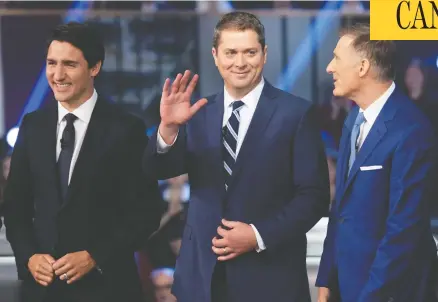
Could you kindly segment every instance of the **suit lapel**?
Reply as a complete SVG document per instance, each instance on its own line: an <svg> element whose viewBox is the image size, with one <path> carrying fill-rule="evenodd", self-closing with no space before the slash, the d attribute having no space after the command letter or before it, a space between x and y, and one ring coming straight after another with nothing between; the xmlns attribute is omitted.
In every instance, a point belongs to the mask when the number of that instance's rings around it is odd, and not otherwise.
<svg viewBox="0 0 438 302"><path fill-rule="evenodd" d="M343 191L344 186L345 186L348 167L348 161L350 153L350 144L349 142L353 124L355 119L358 112L358 107L355 107L348 116L345 121L343 128L343 132L340 143L338 161L337 166L336 189L337 187L336 194L336 201L340 199L339 197Z"/></svg>
<svg viewBox="0 0 438 302"><path fill-rule="evenodd" d="M241 171L244 164L251 161L252 156L258 148L258 145L264 142L261 138L276 108L276 104L273 100L276 96L276 90L266 81L261 95L255 111L244 139L235 163L229 185L228 194L232 190Z"/></svg>
<svg viewBox="0 0 438 302"><path fill-rule="evenodd" d="M347 178L346 187L347 187L355 176L359 169L359 168L369 156L376 147L383 137L387 131L385 123L381 120L376 120L373 126L365 140L357 155L350 172Z"/></svg>
<svg viewBox="0 0 438 302"><path fill-rule="evenodd" d="M47 116L42 123L42 133L39 139L44 152L41 152L41 167L47 167L48 171L47 175L51 178L51 183L55 184L54 189L56 192L56 196L60 196L59 181L57 165L56 151L56 147L58 115L57 103L56 100L54 104L50 104L47 110ZM56 201L56 206L53 208L57 208L61 204L60 199Z"/></svg>
<svg viewBox="0 0 438 302"><path fill-rule="evenodd" d="M205 119L203 124L206 125L208 144L210 147L212 159L211 163L217 163L214 168L217 174L221 184L223 184L223 189L225 192L225 183L223 163L222 152L222 127L224 111L224 94L223 92L216 95L206 106L206 112L204 116Z"/></svg>
<svg viewBox="0 0 438 302"><path fill-rule="evenodd" d="M350 172L340 194L339 199L341 201L343 197L349 186L352 184L359 169L379 144L387 132L387 123L391 121L394 117L398 107L397 104L397 98L398 92L394 91L382 109L374 123L364 142L357 155ZM348 165L346 164L348 161L347 155L343 160L345 160L344 169L348 169ZM349 142L349 138L346 143L348 146ZM351 129L348 133L351 134ZM347 173L347 170L344 171Z"/></svg>
<svg viewBox="0 0 438 302"><path fill-rule="evenodd" d="M107 122L112 118L107 114L105 101L99 98L97 101L88 126L86 132L71 178L67 195L67 199L64 206L71 202L72 198L77 190L81 187L81 183L86 180L87 176L93 169L92 165L98 161L103 145L101 141L105 136L105 132L107 129Z"/></svg>
<svg viewBox="0 0 438 302"><path fill-rule="evenodd" d="M215 147L222 146L221 137L222 139L222 128L224 109L224 93L219 93L210 101L206 107L206 111L204 124L205 124L207 128L208 140L211 145Z"/></svg>

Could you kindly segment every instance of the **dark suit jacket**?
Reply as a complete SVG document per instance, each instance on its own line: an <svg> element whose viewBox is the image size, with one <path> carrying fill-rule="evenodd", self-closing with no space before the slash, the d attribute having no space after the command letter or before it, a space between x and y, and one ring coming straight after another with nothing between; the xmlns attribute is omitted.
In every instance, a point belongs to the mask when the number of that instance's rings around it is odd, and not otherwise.
<svg viewBox="0 0 438 302"><path fill-rule="evenodd" d="M306 233L327 211L329 203L329 191L327 165L319 130L315 118L315 109L310 103L275 88L266 82L263 91L237 159L228 191L225 192L221 134L224 108L223 92L208 98L208 103L180 131L174 146L165 154L157 154L156 136L152 137L145 155L145 162L161 180L188 172L191 189L191 198L179 257L177 261L173 291L179 302L210 302L212 274L218 258L212 251L212 240L216 235L222 218L254 224L268 248L259 254L254 250L226 263L226 275L230 301L248 301L255 302L278 301L299 302L310 301L308 280L306 270Z"/></svg>
<svg viewBox="0 0 438 302"><path fill-rule="evenodd" d="M350 152L350 136L358 111L357 106L348 116L344 126L337 169L336 201L331 210L330 219L317 281L318 286L330 287L332 291L339 292L343 302L414 302L429 302L436 301L433 292L433 287L436 259L436 248L430 228L430 205L437 199L431 188L436 180L437 149L432 129L425 116L416 108L414 104L396 89L382 109L358 153L350 173L347 178L348 163Z"/></svg>
<svg viewBox="0 0 438 302"><path fill-rule="evenodd" d="M60 200L56 161L56 138L58 114L56 102L51 106L28 114L24 117L12 157L11 168L5 195L5 223L7 235L15 254L19 278L23 280L23 293L26 301L39 302L44 298L46 289L35 282L27 268L28 259L35 253L48 253L57 259L68 253L84 250L89 252L103 273L101 274L95 269L79 281L69 287L68 294L72 297L78 297L78 301L87 301L91 296L93 301L140 301L141 291L133 252L158 227L160 216L158 210L159 195L157 182L146 178L141 167L141 157L147 142L144 125L142 121L99 98L94 109L70 182L67 200L63 205Z"/></svg>

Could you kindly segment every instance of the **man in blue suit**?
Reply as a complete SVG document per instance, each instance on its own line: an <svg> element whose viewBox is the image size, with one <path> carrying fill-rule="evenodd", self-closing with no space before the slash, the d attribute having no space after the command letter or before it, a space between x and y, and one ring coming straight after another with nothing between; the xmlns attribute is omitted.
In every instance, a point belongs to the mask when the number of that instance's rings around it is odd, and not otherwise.
<svg viewBox="0 0 438 302"><path fill-rule="evenodd" d="M410 100L397 89L393 81L395 64L395 44L391 41L371 41L368 25L357 25L347 30L342 34L334 52L334 57L326 69L334 78L334 95L351 99L357 104L346 119L341 140L337 167L336 198L331 210L326 240L316 283L319 288L319 302L333 301L352 302L436 302L433 292L434 274L437 253L430 226L429 208L436 199L431 186L436 168L437 149L431 127L423 115Z"/></svg>
<svg viewBox="0 0 438 302"><path fill-rule="evenodd" d="M216 26L212 51L215 63L224 81L224 87L220 93L200 100L191 105L190 101L198 76L192 78L189 71L178 75L172 85L166 80L163 90L160 109L161 119L157 135L152 138L145 155L146 166L153 167L157 178L164 179L188 173L191 189L191 198L179 257L177 261L173 291L179 302L240 302L244 301L259 302L310 302L309 286L306 269L306 233L328 211L329 199L328 171L323 145L315 119L316 113L311 103L275 88L262 78L262 73L267 55L263 25L253 14L233 12L223 16Z"/></svg>

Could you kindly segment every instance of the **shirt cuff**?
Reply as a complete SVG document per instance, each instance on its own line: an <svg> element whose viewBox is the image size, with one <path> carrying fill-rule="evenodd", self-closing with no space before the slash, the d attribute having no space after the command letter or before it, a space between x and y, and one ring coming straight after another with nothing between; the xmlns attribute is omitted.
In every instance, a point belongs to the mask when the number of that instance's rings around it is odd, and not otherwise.
<svg viewBox="0 0 438 302"><path fill-rule="evenodd" d="M256 248L256 251L259 253L264 250L266 249L266 247L263 241L263 240L255 226L252 224L249 225L253 228L254 233L255 233L258 246L258 248Z"/></svg>
<svg viewBox="0 0 438 302"><path fill-rule="evenodd" d="M171 145L166 144L166 143L163 139L158 130L157 135L157 152L161 154L166 153L168 152L171 147L172 147L176 140L178 136L178 134L176 135L174 140Z"/></svg>

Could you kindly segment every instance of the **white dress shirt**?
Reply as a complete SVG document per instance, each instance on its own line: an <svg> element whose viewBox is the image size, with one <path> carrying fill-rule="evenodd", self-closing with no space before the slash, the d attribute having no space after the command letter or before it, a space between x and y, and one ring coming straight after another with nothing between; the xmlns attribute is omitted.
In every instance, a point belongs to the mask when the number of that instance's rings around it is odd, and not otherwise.
<svg viewBox="0 0 438 302"><path fill-rule="evenodd" d="M362 124L360 128L360 133L358 137L357 145L360 149L364 142L372 127L380 112L393 92L395 88L395 83L393 82L389 88L376 100L365 110L360 109L360 112L363 112L365 120Z"/></svg>
<svg viewBox="0 0 438 302"><path fill-rule="evenodd" d="M58 160L61 150L61 145L60 141L62 137L64 130L66 126L66 122L64 118L68 113L74 114L78 118L74 121L75 135L75 142L74 151L72 156L70 168L69 173L69 184L70 182L71 176L81 148L85 134L87 130L91 117L93 111L98 97L96 90L94 90L93 94L90 99L85 102L80 106L74 110L75 111L70 112L65 108L58 101L58 118L57 131L56 154L56 159Z"/></svg>
<svg viewBox="0 0 438 302"><path fill-rule="evenodd" d="M263 89L265 82L263 76L260 83L251 91L245 96L241 100L244 104L239 111L240 119L236 149L237 157L239 152L253 116L255 111ZM224 111L222 127L226 126L227 123L232 113L232 103L237 100L231 97L226 88L224 86ZM166 153L176 140L170 145L166 144L162 138L158 131L157 140L157 153ZM256 236L258 247L257 252L260 252L266 249L265 245L258 231L255 226L251 224Z"/></svg>

